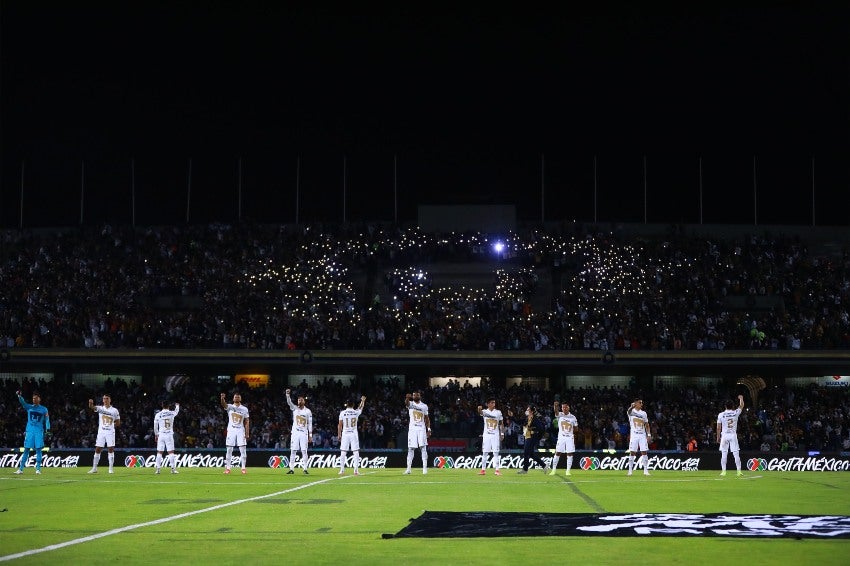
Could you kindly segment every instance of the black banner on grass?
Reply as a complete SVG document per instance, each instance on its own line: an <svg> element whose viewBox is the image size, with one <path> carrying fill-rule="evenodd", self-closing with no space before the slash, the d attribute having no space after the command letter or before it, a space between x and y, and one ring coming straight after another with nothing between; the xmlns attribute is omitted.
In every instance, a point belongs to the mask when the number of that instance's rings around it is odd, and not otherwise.
<svg viewBox="0 0 850 566"><path fill-rule="evenodd" d="M656 513L612 514L454 512L437 512L427 511L395 535L383 535L384 538L407 537L441 538L446 537L571 536L690 537L799 538L834 539L850 537L850 516L702 514Z"/></svg>

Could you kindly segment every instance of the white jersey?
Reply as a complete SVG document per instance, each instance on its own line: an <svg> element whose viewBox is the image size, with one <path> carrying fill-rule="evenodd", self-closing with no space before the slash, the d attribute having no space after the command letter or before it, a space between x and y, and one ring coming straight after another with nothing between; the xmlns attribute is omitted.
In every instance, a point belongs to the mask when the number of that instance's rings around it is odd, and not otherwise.
<svg viewBox="0 0 850 566"><path fill-rule="evenodd" d="M95 412L99 414L99 432L115 432L115 427L114 422L120 420L120 415L118 409L112 406L108 408L103 406L95 406Z"/></svg>
<svg viewBox="0 0 850 566"><path fill-rule="evenodd" d="M411 400L408 406L409 416L409 432L425 431L426 427L425 420L425 416L429 415L428 406L422 402L418 403Z"/></svg>
<svg viewBox="0 0 850 566"><path fill-rule="evenodd" d="M362 410L351 408L347 408L340 412L339 421L343 423L343 427L342 430L343 434L350 433L357 433L358 418L362 414Z"/></svg>
<svg viewBox="0 0 850 566"><path fill-rule="evenodd" d="M630 434L633 436L646 436L646 426L648 422L647 414L645 411L632 408L627 411L627 414L630 426Z"/></svg>
<svg viewBox="0 0 850 566"><path fill-rule="evenodd" d="M313 426L312 419L312 411L308 408L301 408L290 400L287 395L288 404L293 414L292 435L301 434L311 434Z"/></svg>
<svg viewBox="0 0 850 566"><path fill-rule="evenodd" d="M156 413L154 419L154 432L156 435L165 436L173 435L174 429L174 419L179 413L179 404L174 405L176 410L164 409Z"/></svg>
<svg viewBox="0 0 850 566"><path fill-rule="evenodd" d="M503 416L501 411L497 409L491 410L487 409L483 409L481 414L484 422L483 436L494 436L498 437L500 434L500 426L503 421Z"/></svg>
<svg viewBox="0 0 850 566"><path fill-rule="evenodd" d="M577 418L571 413L566 414L562 412L558 412L557 419L558 435L559 439L574 439L574 434L575 430L578 426Z"/></svg>
<svg viewBox="0 0 850 566"><path fill-rule="evenodd" d="M730 434L737 435L738 419L742 412L740 408L735 408L737 409L724 411L718 414L717 423L721 425L721 434L725 435Z"/></svg>
<svg viewBox="0 0 850 566"><path fill-rule="evenodd" d="M244 422L249 419L249 412L247 406L241 405L227 404L226 408L228 415L228 431L244 431L245 429Z"/></svg>

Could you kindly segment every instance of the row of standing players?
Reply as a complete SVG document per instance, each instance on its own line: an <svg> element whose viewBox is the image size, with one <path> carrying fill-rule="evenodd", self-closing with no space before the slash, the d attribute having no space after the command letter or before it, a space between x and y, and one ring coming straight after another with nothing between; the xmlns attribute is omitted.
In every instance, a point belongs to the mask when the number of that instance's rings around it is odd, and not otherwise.
<svg viewBox="0 0 850 566"><path fill-rule="evenodd" d="M539 443L546 429L546 423L535 406L529 405L525 412L523 464L518 473L526 474L533 461L550 475L555 475L561 457L566 455L566 475L570 475L575 451L575 435L578 429L577 419L570 411L570 403L555 400L553 406L558 436L551 467L540 459L538 452ZM220 402L227 415L225 474L230 474L234 448L239 448L241 473L246 475L247 441L250 437L250 414L239 393L233 394L232 403L227 403L225 392L220 394ZM22 474L31 449L36 454L36 474L40 474L45 435L50 431L49 412L42 404L38 391L32 394L32 404L26 403L19 390L16 395L28 415L23 455L15 474ZM407 465L404 474L410 474L416 449L420 449L423 474L427 474L427 447L431 429L428 407L421 399L421 391L405 395L405 403L409 416ZM313 425L312 412L306 405L306 397L298 396L296 404L291 401L291 389L286 389L286 399L293 416L288 474L294 474L296 455L300 451L302 472L308 474L308 446L312 441ZM120 425L120 413L111 403L111 396L105 393L99 406L89 399L87 409L99 415L98 432L90 474L97 474L102 448L107 448L110 475L114 472L115 429ZM478 406L478 413L483 419L481 475L485 475L488 462L492 454L495 475L501 475L499 453L505 435L503 414L496 406L496 398L489 398L486 407ZM648 441L651 437L648 418L641 399L635 399L626 410L630 429L628 476L632 475L636 465L635 456L640 453L636 466L648 476ZM174 421L180 410L179 403L171 404L165 401L154 419L154 431L157 450L155 473L160 474L163 463L170 468L172 474L178 474L174 452ZM357 409L350 400L339 414L338 427L341 453L339 474L344 475L348 452L353 452L353 474L359 475L359 438L357 425L367 397L361 396ZM726 402L725 411L719 413L716 424L721 454L721 476L725 476L728 452L733 452L738 476L742 475L736 424L744 406L743 396L739 395L737 408L732 400Z"/></svg>

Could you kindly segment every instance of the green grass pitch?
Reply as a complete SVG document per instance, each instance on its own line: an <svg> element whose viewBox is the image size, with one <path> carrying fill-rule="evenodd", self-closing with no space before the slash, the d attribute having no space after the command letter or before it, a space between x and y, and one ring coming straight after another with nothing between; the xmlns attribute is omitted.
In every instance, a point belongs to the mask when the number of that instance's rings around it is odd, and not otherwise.
<svg viewBox="0 0 850 566"><path fill-rule="evenodd" d="M128 564L208 562L218 564L434 564L461 563L466 564L576 562L595 564L621 564L626 561L642 564L848 564L850 540L704 538L574 537L515 537L426 539L404 538L382 539L383 533L396 533L424 511L512 511L566 513L608 513L637 512L850 515L850 474L843 472L747 472L744 478L720 478L717 472L655 472L649 477L626 477L622 471L573 471L571 477L545 475L534 469L526 476L507 469L502 477L477 475L476 470L436 469L403 476L400 469L364 470L361 476L338 476L335 469L313 469L309 475L252 467L247 475L223 475L220 469L182 468L179 475L154 475L152 470L119 468L111 476L102 465L98 475L86 475L86 469L49 469L37 477L31 467L21 477L4 468L0 483L0 559L22 564L79 563L100 560Z"/></svg>

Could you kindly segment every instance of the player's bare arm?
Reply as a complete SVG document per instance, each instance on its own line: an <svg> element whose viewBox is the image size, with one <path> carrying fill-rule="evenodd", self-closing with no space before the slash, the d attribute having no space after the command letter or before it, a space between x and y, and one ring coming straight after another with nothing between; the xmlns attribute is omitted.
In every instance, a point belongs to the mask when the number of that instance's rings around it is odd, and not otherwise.
<svg viewBox="0 0 850 566"><path fill-rule="evenodd" d="M362 411L365 405L366 397L367 396L361 396L361 400L358 410Z"/></svg>
<svg viewBox="0 0 850 566"><path fill-rule="evenodd" d="M247 440L250 436L250 421L247 417L245 420L244 418L245 439Z"/></svg>
<svg viewBox="0 0 850 566"><path fill-rule="evenodd" d="M88 410L93 411L95 407L93 399L89 399L88 402L88 407L87 405Z"/></svg>
<svg viewBox="0 0 850 566"><path fill-rule="evenodd" d="M432 437L431 436L431 430L430 417L427 415L424 416L424 421L426 425L426 433L428 438Z"/></svg>
<svg viewBox="0 0 850 566"><path fill-rule="evenodd" d="M405 406L409 408L409 404L410 404L412 398L412 394L411 393L407 393L405 396Z"/></svg>
<svg viewBox="0 0 850 566"><path fill-rule="evenodd" d="M481 416L483 412L483 408L480 404L478 407L477 405L477 411L480 416Z"/></svg>
<svg viewBox="0 0 850 566"><path fill-rule="evenodd" d="M221 393L220 396L220 401L222 408L226 410L227 408L226 395L225 393Z"/></svg>
<svg viewBox="0 0 850 566"><path fill-rule="evenodd" d="M742 409L744 408L744 400L743 395L738 395L739 403L739 408Z"/></svg>

